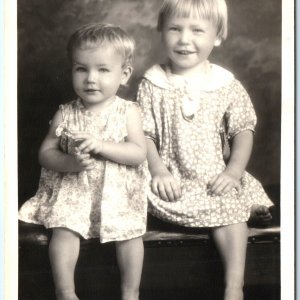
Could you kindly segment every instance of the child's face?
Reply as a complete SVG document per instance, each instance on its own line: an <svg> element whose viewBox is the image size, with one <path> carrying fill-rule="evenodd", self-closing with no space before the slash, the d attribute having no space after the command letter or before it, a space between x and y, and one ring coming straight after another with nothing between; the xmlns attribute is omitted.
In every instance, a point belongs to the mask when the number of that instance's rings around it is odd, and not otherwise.
<svg viewBox="0 0 300 300"><path fill-rule="evenodd" d="M209 21L205 19L195 18L191 17L187 18L185 17L171 16L166 21L163 27L162 34L162 38L166 51L167 55L171 61L172 71L177 74L185 75L189 74L191 75L203 70L204 63L207 59L214 47L219 45L220 41L217 36L215 26Z"/></svg>
<svg viewBox="0 0 300 300"><path fill-rule="evenodd" d="M82 100L85 107L91 110L101 110L115 95L121 83L125 85L131 74L131 68L127 67L123 68L123 57L114 50L112 46L106 44L95 48L83 50L81 49L75 49L73 55L72 77L73 87L76 93Z"/></svg>

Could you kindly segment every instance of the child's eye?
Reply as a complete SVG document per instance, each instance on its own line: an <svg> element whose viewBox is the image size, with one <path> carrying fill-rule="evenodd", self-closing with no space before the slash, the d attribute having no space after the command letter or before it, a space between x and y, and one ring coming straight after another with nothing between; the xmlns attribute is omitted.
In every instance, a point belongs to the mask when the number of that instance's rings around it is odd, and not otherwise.
<svg viewBox="0 0 300 300"><path fill-rule="evenodd" d="M199 28L195 28L194 27L193 32L198 33L202 33L205 31L203 29Z"/></svg>
<svg viewBox="0 0 300 300"><path fill-rule="evenodd" d="M110 71L106 68L99 68L98 71L102 73L106 73Z"/></svg>
<svg viewBox="0 0 300 300"><path fill-rule="evenodd" d="M87 70L83 67L79 67L81 66L77 67L74 69L78 72L84 72Z"/></svg>
<svg viewBox="0 0 300 300"><path fill-rule="evenodd" d="M171 27L170 26L169 31L176 31L174 32L178 31L179 33L180 29L181 28L175 27Z"/></svg>

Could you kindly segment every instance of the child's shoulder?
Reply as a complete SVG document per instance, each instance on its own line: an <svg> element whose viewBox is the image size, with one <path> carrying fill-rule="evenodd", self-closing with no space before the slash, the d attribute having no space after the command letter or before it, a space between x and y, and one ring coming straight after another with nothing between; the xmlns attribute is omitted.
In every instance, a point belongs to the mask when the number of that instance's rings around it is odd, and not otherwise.
<svg viewBox="0 0 300 300"><path fill-rule="evenodd" d="M75 98L77 99L74 99L59 105L59 107L58 111L62 116L63 119L65 120L65 119L73 116L77 116L79 115L78 112L83 111L84 111L84 106L80 98Z"/></svg>
<svg viewBox="0 0 300 300"><path fill-rule="evenodd" d="M73 110L77 108L82 108L83 106L83 105L79 98L71 100L70 100L64 103L59 105L60 110Z"/></svg>
<svg viewBox="0 0 300 300"><path fill-rule="evenodd" d="M211 64L212 76L213 79L211 80L212 84L212 89L226 88L227 90L238 94L241 93L247 93L243 85L238 78L236 78L234 74L228 70L220 66L215 64Z"/></svg>
<svg viewBox="0 0 300 300"><path fill-rule="evenodd" d="M116 95L115 100L115 101L116 106L123 106L128 107L137 105L138 104L134 101L129 99L126 99Z"/></svg>
<svg viewBox="0 0 300 300"><path fill-rule="evenodd" d="M224 78L224 80L229 81L234 79L235 77L233 73L227 69L219 65L212 63L210 63L210 68L213 75L219 78Z"/></svg>
<svg viewBox="0 0 300 300"><path fill-rule="evenodd" d="M216 64L210 63L210 80L207 81L207 86L205 87L209 90L215 90L228 86L232 84L236 81L234 74L228 70Z"/></svg>
<svg viewBox="0 0 300 300"><path fill-rule="evenodd" d="M168 79L166 70L165 65L163 65L155 64L147 70L146 71L143 76L143 79L145 79L154 85L158 87L166 89L170 88L170 84Z"/></svg>
<svg viewBox="0 0 300 300"><path fill-rule="evenodd" d="M119 113L126 114L131 111L139 109L139 104L135 101L130 100L122 98L118 96L116 96L116 99L114 107L112 109L115 113Z"/></svg>

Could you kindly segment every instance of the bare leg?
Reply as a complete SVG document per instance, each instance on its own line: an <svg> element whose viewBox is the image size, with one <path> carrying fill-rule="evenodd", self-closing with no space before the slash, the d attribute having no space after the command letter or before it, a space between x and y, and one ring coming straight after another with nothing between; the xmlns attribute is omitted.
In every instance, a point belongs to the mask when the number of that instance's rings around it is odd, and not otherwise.
<svg viewBox="0 0 300 300"><path fill-rule="evenodd" d="M244 275L246 254L248 231L246 223L240 223L216 228L213 229L213 235L223 261L225 272L225 287L224 300L243 300L243 295Z"/></svg>
<svg viewBox="0 0 300 300"><path fill-rule="evenodd" d="M139 300L139 289L141 277L143 263L144 253L144 248L142 238L140 237L131 240L116 242L116 249L117 259L120 271L121 277L121 288L122 300Z"/></svg>
<svg viewBox="0 0 300 300"><path fill-rule="evenodd" d="M270 225L272 218L272 216L270 212L268 207L261 205L255 204L257 205L252 205L249 219L248 224L251 227L264 227Z"/></svg>
<svg viewBox="0 0 300 300"><path fill-rule="evenodd" d="M65 228L54 228L52 236L49 247L49 255L52 271L55 287L57 300L79 300L75 293L74 274L76 264L78 259L80 243L79 236L73 232Z"/></svg>

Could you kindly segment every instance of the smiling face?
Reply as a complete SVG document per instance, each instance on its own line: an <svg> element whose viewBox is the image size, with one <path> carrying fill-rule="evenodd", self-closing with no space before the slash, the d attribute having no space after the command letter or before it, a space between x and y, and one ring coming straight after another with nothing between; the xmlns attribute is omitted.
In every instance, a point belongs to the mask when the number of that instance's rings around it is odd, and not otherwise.
<svg viewBox="0 0 300 300"><path fill-rule="evenodd" d="M169 17L164 24L162 30L162 40L165 47L166 53L171 62L172 73L183 75L193 75L199 72L203 72L204 70L205 63L211 52L214 47L220 45L220 40L216 34L216 29L212 22L208 20L195 17L179 17L175 15Z"/></svg>
<svg viewBox="0 0 300 300"><path fill-rule="evenodd" d="M126 84L131 74L131 67L123 67L124 59L111 45L105 43L100 46L96 46L90 49L86 49L76 48L73 53L72 60L73 60L72 73L73 88L76 93L82 100L85 107L92 111L100 110L110 103L113 99L121 84Z"/></svg>

